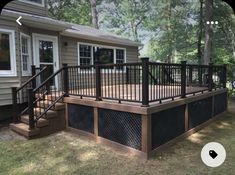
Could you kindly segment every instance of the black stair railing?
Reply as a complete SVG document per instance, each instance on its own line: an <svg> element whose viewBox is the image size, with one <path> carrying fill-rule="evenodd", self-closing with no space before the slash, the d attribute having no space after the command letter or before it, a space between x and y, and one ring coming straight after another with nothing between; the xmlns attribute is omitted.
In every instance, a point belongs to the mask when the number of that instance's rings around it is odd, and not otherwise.
<svg viewBox="0 0 235 175"><path fill-rule="evenodd" d="M29 129L33 129L37 123L39 119L48 115L48 111L54 108L59 101L60 103L63 99L63 97L68 96L69 90L68 85L69 87L68 69L67 64L63 64L63 67L51 75L38 86L34 89L28 89L28 93L30 97L28 101L29 110Z"/></svg>
<svg viewBox="0 0 235 175"><path fill-rule="evenodd" d="M12 87L12 94L13 118L13 122L15 123L19 121L21 115L27 114L28 110L28 94L27 90L30 88L35 88L38 81L39 82L40 82L41 76L46 72L47 68L47 67L40 68L36 68L33 64L31 67L32 75L22 86L18 88L16 87Z"/></svg>

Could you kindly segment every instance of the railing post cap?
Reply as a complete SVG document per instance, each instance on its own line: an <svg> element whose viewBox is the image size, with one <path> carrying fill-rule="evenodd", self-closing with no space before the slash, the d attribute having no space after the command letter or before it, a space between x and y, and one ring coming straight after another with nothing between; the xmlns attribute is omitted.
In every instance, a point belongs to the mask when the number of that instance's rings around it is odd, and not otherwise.
<svg viewBox="0 0 235 175"><path fill-rule="evenodd" d="M63 63L62 65L63 67L67 67L69 65L67 63Z"/></svg>
<svg viewBox="0 0 235 175"><path fill-rule="evenodd" d="M188 62L184 60L185 61L181 61L181 64L186 64Z"/></svg>
<svg viewBox="0 0 235 175"><path fill-rule="evenodd" d="M214 64L211 62L208 64L211 66Z"/></svg>

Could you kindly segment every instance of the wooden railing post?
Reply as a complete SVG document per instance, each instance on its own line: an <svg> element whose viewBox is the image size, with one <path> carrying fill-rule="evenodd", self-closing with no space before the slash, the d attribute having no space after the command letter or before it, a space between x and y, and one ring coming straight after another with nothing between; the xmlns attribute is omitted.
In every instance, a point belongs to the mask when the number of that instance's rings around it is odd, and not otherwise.
<svg viewBox="0 0 235 175"><path fill-rule="evenodd" d="M28 95L28 106L29 122L29 129L31 130L35 128L34 112L34 105L35 107L34 102L35 98L35 94L33 90L33 88L31 88L27 89L28 93L27 91Z"/></svg>
<svg viewBox="0 0 235 175"><path fill-rule="evenodd" d="M69 95L69 78L68 69L68 65L67 64L63 64L63 72L64 70L63 78L64 92L66 97L70 96Z"/></svg>
<svg viewBox="0 0 235 175"><path fill-rule="evenodd" d="M212 91L213 85L213 63L209 63L208 77L208 90L211 91Z"/></svg>
<svg viewBox="0 0 235 175"><path fill-rule="evenodd" d="M95 69L96 83L96 101L101 101L101 74L100 67L100 63L101 62L97 61L95 63Z"/></svg>
<svg viewBox="0 0 235 175"><path fill-rule="evenodd" d="M146 58L141 58L142 62L142 107L148 107L149 105L149 78L148 74L149 70L149 58L145 57Z"/></svg>
<svg viewBox="0 0 235 175"><path fill-rule="evenodd" d="M185 98L186 96L186 61L181 61L181 98Z"/></svg>
<svg viewBox="0 0 235 175"><path fill-rule="evenodd" d="M227 66L225 63L223 66L223 88L226 88L227 78Z"/></svg>
<svg viewBox="0 0 235 175"><path fill-rule="evenodd" d="M17 115L18 117L18 113L17 98L17 88L16 87L12 87L12 111L13 121L14 123L18 122L18 118Z"/></svg>
<svg viewBox="0 0 235 175"><path fill-rule="evenodd" d="M35 65L32 65L31 68L32 78L35 74L36 76L36 69ZM32 88L35 89L36 87L36 81L35 77L32 81Z"/></svg>

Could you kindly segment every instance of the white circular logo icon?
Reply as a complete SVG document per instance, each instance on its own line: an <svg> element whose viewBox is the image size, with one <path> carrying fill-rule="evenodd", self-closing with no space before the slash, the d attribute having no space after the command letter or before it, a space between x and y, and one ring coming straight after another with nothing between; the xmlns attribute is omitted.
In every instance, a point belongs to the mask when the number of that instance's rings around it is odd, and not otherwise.
<svg viewBox="0 0 235 175"><path fill-rule="evenodd" d="M217 167L221 165L225 161L226 157L226 152L222 144L215 142L212 142L208 143L202 148L201 153L201 158L204 164L210 167Z"/></svg>

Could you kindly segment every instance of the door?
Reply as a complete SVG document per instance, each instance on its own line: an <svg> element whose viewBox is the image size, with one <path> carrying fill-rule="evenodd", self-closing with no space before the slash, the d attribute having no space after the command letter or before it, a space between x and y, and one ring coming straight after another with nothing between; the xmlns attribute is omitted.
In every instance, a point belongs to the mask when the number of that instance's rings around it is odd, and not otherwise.
<svg viewBox="0 0 235 175"><path fill-rule="evenodd" d="M40 77L40 81L42 82L56 71L57 71L59 67L58 66L59 64L58 59L59 61L58 54L58 41L57 37L48 35L34 34L33 33L34 60L34 65L35 63L36 67L40 67L42 68L46 66L48 67L48 72ZM54 80L50 82L51 87L55 87L53 89L57 87L58 87L58 80L56 76Z"/></svg>

